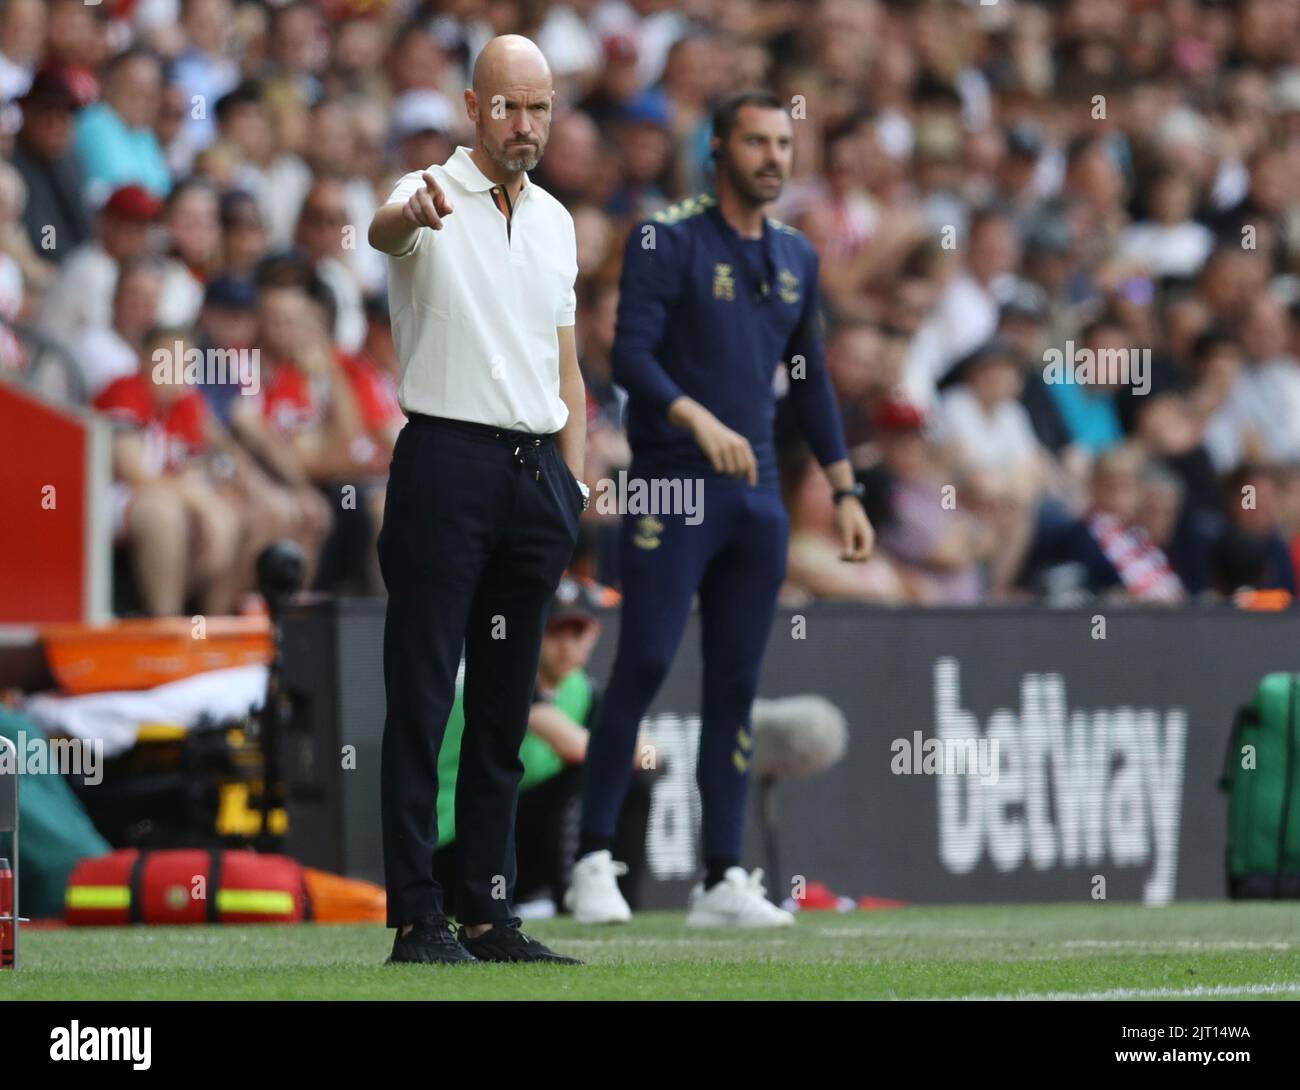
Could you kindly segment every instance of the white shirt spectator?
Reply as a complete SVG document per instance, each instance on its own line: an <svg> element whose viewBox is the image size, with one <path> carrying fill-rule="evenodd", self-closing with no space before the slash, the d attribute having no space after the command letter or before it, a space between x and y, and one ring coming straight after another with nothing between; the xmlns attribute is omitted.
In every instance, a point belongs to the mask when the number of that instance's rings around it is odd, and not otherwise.
<svg viewBox="0 0 1300 1090"><path fill-rule="evenodd" d="M111 322L112 300L117 278L117 264L98 242L91 241L77 248L60 267L58 275L47 291L37 323L39 333L60 345L71 346L86 329L109 326Z"/></svg>
<svg viewBox="0 0 1300 1090"><path fill-rule="evenodd" d="M366 179L358 177L347 181L344 186L344 203L349 225L354 228L353 245L346 253L346 262L355 278L362 294L381 294L386 286L387 263L384 255L366 244L366 230L377 208L376 195L371 185Z"/></svg>
<svg viewBox="0 0 1300 1090"><path fill-rule="evenodd" d="M559 4L549 9L537 34L537 42L556 77L564 77L600 69L602 58L600 43L585 20L576 14L568 4Z"/></svg>
<svg viewBox="0 0 1300 1090"><path fill-rule="evenodd" d="M1287 462L1300 460L1300 363L1288 356L1248 366L1242 373L1240 379L1231 392L1223 413L1239 437L1248 431L1257 434L1263 442L1270 460Z"/></svg>
<svg viewBox="0 0 1300 1090"><path fill-rule="evenodd" d="M936 385L956 362L989 339L997 329L1000 298L1004 288L1012 283L1013 277L1000 277L987 289L964 271L953 279L938 300L933 311L913 338L904 367L903 387L907 400L921 408L927 408L935 401Z"/></svg>
<svg viewBox="0 0 1300 1090"><path fill-rule="evenodd" d="M327 257L316 263L315 270L332 292L336 308L336 314L333 333L335 341L344 352L353 353L359 351L365 339L367 325L361 292L356 276L344 263L334 257Z"/></svg>
<svg viewBox="0 0 1300 1090"><path fill-rule="evenodd" d="M112 304L118 276L118 265L98 242L89 242L77 248L60 268L58 276L48 290L37 323L38 331L53 342L70 349L87 330L109 327L112 323ZM179 260L169 259L164 264L157 322L162 325L185 326L195 322L202 303L204 287Z"/></svg>
<svg viewBox="0 0 1300 1090"><path fill-rule="evenodd" d="M939 400L932 426L932 438L937 444L955 446L965 467L973 469L1013 472L1025 468L1037 455L1039 447L1028 413L1017 400L1004 401L986 410L967 386L957 385L945 391Z"/></svg>
<svg viewBox="0 0 1300 1090"><path fill-rule="evenodd" d="M16 260L8 254L0 254L0 320L0 374L20 372L27 365L26 351L21 341L8 325L16 320L22 308L24 296L24 283L21 270Z"/></svg>
<svg viewBox="0 0 1300 1090"><path fill-rule="evenodd" d="M254 196L261 211L270 252L284 250L292 245L301 205L313 179L311 168L298 156L287 153L279 156L264 168L248 163L243 164L236 170L236 187L245 190Z"/></svg>
<svg viewBox="0 0 1300 1090"><path fill-rule="evenodd" d="M1150 221L1141 222L1130 228L1121 241L1120 248L1123 255L1141 262L1152 276L1190 278L1199 272L1214 245L1214 234L1202 224L1191 220L1171 225Z"/></svg>
<svg viewBox="0 0 1300 1090"><path fill-rule="evenodd" d="M84 380L88 399L92 401L113 382L136 373L139 369L139 359L135 350L110 325L84 330L71 347L72 357Z"/></svg>
<svg viewBox="0 0 1300 1090"><path fill-rule="evenodd" d="M157 320L158 325L173 327L188 327L197 320L203 301L205 285L194 276L183 262L175 258L168 258L164 266L162 284L159 300Z"/></svg>

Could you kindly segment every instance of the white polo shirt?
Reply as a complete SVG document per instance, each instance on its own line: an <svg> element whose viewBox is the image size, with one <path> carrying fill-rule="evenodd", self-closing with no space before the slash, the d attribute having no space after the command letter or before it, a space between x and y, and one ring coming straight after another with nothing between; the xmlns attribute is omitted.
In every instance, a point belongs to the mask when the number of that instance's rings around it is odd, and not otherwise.
<svg viewBox="0 0 1300 1090"><path fill-rule="evenodd" d="M572 217L559 201L526 178L514 205L510 228L494 200L495 183L477 168L467 147L460 146L444 165L428 168L454 208L439 231L421 227L409 252L390 258L389 298L392 329L401 369L399 400L404 411L452 418L534 433L551 433L563 428L569 412L559 393L559 357L557 328L575 324L576 241ZM386 203L404 203L423 183L420 172L411 172L400 180Z"/></svg>

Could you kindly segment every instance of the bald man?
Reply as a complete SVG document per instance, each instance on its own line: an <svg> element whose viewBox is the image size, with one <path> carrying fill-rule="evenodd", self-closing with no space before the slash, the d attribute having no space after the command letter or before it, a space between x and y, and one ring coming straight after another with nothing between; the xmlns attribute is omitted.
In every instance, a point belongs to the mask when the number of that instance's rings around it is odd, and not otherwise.
<svg viewBox="0 0 1300 1090"><path fill-rule="evenodd" d="M395 445L378 552L389 595L383 643L387 712L382 747L381 794L389 926L397 929L390 962L461 963L479 960L576 962L525 936L511 908L516 872L513 832L524 739L548 604L574 549L588 490L580 481L585 447L585 397L574 341L576 244L572 219L560 203L527 178L546 148L552 110L552 78L541 52L526 38L506 35L490 41L479 55L463 102L476 131L474 147L458 147L446 163L404 176L370 225L369 242L389 256L391 322L401 367L400 402L409 419ZM454 696L463 644L465 717L455 801L457 880L447 902L434 877L438 754Z"/></svg>

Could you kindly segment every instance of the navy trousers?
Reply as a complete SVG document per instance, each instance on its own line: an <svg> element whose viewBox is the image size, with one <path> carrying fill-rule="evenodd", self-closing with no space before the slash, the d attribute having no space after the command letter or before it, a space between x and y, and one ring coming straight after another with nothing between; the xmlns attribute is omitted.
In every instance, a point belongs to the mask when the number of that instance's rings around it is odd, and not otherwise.
<svg viewBox="0 0 1300 1090"><path fill-rule="evenodd" d="M779 589L785 575L789 523L776 485L752 486L732 478L704 477L702 518L692 526L685 513L623 516L620 547L623 598L618 649L602 712L588 743L582 822L584 840L611 840L631 773L638 727L674 659L694 598L698 594L702 631L703 683L700 747L696 771L702 806L702 858L740 860L751 751L750 714ZM635 462L628 477L652 477L654 471Z"/></svg>
<svg viewBox="0 0 1300 1090"><path fill-rule="evenodd" d="M457 898L463 924L501 923L510 917L516 874L514 834L518 789L523 770L519 755L535 685L543 630L555 589L577 541L582 501L580 491L551 436L529 436L415 414L399 434L394 452L378 552L388 597L384 639L384 673L388 709L382 742L381 805L388 926L397 927L430 912L444 912L442 892L434 878L438 754L452 704L463 645L465 718L456 791Z"/></svg>

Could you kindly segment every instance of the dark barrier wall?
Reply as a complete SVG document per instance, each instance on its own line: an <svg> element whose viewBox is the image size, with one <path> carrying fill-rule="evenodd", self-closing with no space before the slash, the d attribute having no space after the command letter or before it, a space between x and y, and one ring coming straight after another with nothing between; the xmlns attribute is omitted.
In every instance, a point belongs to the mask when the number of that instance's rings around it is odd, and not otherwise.
<svg viewBox="0 0 1300 1090"><path fill-rule="evenodd" d="M882 896L929 903L1106 898L1152 902L1223 896L1225 800L1217 788L1232 716L1265 672L1300 668L1300 616L1227 612L980 610L873 611L825 602L778 616L769 643L760 694L769 697L815 692L834 702L847 717L851 741L844 759L829 772L775 788L781 875L768 875L769 889L786 893L794 876L824 882L839 894ZM655 789L648 843L653 878L645 897L648 905L680 906L695 872L699 805L693 782L702 670L695 619L646 725L669 769ZM382 721L382 686L375 640L383 603L355 602L337 611L340 737L348 738L361 720L367 740ZM354 796L347 812L349 872L376 876L379 805ZM591 668L599 683L607 678L619 619L611 613ZM752 805L746 865L767 865ZM370 795L377 778L358 769L343 776ZM375 819L363 836L355 827L370 808ZM326 668L319 658L304 673Z"/></svg>

